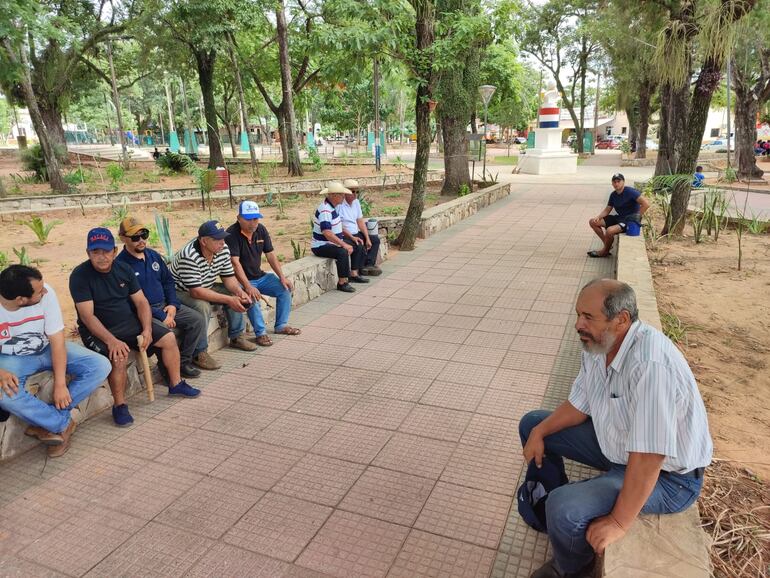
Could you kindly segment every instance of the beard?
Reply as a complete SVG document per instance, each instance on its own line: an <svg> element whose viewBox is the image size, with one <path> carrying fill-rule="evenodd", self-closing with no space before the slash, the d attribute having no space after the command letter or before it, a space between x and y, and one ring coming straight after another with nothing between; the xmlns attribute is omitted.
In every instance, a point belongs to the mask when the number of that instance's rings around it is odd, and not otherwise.
<svg viewBox="0 0 770 578"><path fill-rule="evenodd" d="M588 339L590 341L585 341L581 340L581 345L585 351L593 354L606 355L614 346L618 337L607 328L598 338L587 332L578 332L580 336Z"/></svg>

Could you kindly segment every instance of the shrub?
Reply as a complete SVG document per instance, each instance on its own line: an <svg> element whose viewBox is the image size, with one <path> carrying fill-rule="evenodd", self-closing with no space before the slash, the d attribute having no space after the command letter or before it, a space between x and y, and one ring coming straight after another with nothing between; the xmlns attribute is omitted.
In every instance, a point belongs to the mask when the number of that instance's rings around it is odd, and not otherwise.
<svg viewBox="0 0 770 578"><path fill-rule="evenodd" d="M44 182L48 181L48 175L42 148L38 143L29 147L21 153L21 160L24 170L29 171L34 173L36 181L40 182ZM67 157L67 148L61 145L55 145L54 150L54 154L59 161L64 161Z"/></svg>
<svg viewBox="0 0 770 578"><path fill-rule="evenodd" d="M312 164L315 171L319 171L324 166L324 162L319 155L316 147L308 147L308 156Z"/></svg>
<svg viewBox="0 0 770 578"><path fill-rule="evenodd" d="M458 196L462 197L463 196L470 194L471 190L468 184L466 183L462 183L464 184L461 184L458 190Z"/></svg>
<svg viewBox="0 0 770 578"><path fill-rule="evenodd" d="M79 185L83 184L92 180L92 176L90 172L81 168L78 168L74 170L67 173L63 176L64 181L69 185L75 187Z"/></svg>
<svg viewBox="0 0 770 578"><path fill-rule="evenodd" d="M40 245L46 244L49 235L52 229L56 226L64 222L60 220L55 220L45 224L40 216L34 216L28 221L23 222L23 224L30 228L35 234Z"/></svg>
<svg viewBox="0 0 770 578"><path fill-rule="evenodd" d="M170 153L161 155L156 161L156 163L161 169L170 173L177 173L188 172L195 163L189 156L176 153Z"/></svg>
<svg viewBox="0 0 770 578"><path fill-rule="evenodd" d="M359 193L359 200L361 207L363 217L370 217L373 204L370 199L366 197L363 193Z"/></svg>
<svg viewBox="0 0 770 578"><path fill-rule="evenodd" d="M110 185L113 189L117 189L124 180L125 178L125 170L120 164L116 163L110 163L105 170L107 174L110 179Z"/></svg>

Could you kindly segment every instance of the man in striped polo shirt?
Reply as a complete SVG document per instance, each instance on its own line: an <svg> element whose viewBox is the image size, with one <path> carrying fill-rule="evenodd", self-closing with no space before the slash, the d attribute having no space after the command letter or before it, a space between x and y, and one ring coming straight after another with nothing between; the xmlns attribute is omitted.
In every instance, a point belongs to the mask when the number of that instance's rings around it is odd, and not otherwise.
<svg viewBox="0 0 770 578"><path fill-rule="evenodd" d="M245 324L243 315L249 308L257 306L243 289L236 279L229 250L224 240L229 234L216 220L204 222L199 228L197 238L191 241L175 254L170 268L175 281L178 297L182 303L199 311L207 321L210 317L210 307L213 302L224 305L228 323L229 346L243 351L253 351L258 347L243 335ZM221 283L216 283L217 277L221 278ZM199 355L208 354L202 351Z"/></svg>
<svg viewBox="0 0 770 578"><path fill-rule="evenodd" d="M659 331L639 321L635 295L629 284L602 278L585 285L578 298L576 328L584 349L581 368L567 400L553 412L538 410L523 416L519 427L525 460L540 467L545 459L563 470L563 457L574 460L605 472L597 477L579 483L564 485L550 492L545 505L547 530L555 556L533 574L531 578L591 577L595 554L602 554L607 546L623 537L639 514L662 514L680 512L695 502L701 490L704 468L711 462L712 448L705 408L693 375L683 355L669 339Z"/></svg>
<svg viewBox="0 0 770 578"><path fill-rule="evenodd" d="M344 201L345 195L352 193L339 182L332 182L327 189L323 189L320 194L324 196L324 200L316 209L313 219L313 232L311 246L311 250L315 256L333 258L336 262L338 280L337 289L349 293L356 291L349 282L351 272L350 257L354 250L352 246L347 244L343 240L343 229L341 219L336 208ZM358 282L368 282L368 279L362 279Z"/></svg>

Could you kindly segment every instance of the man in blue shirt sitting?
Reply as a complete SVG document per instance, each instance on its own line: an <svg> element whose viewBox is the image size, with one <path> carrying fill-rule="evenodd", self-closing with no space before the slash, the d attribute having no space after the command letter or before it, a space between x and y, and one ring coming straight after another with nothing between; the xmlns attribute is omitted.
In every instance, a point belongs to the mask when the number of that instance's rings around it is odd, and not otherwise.
<svg viewBox="0 0 770 578"><path fill-rule="evenodd" d="M202 315L193 309L182 304L177 297L173 277L161 255L146 245L150 230L135 218L129 217L120 222L119 235L125 246L115 259L130 266L134 271L139 284L152 309L153 323L175 331L180 340L180 370L182 377L189 378L198 377L202 371L193 365L193 359L198 359L198 354L207 349L207 324ZM162 374L167 378L166 368L159 362ZM204 367L209 370L216 367Z"/></svg>
<svg viewBox="0 0 770 578"><path fill-rule="evenodd" d="M589 220L589 225L603 243L603 248L599 251L592 250L587 253L589 257L596 258L610 257L615 235L626 231L626 226L629 221L641 222L641 216L650 208L650 202L637 189L626 186L624 176L617 172L612 178L613 190L610 194L607 205L600 214ZM611 215L613 208L616 214Z"/></svg>

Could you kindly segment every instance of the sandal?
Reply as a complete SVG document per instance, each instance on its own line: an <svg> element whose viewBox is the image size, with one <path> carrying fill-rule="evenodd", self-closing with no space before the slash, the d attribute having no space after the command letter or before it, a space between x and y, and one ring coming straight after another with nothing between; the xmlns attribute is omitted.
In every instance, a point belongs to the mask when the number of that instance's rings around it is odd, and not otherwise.
<svg viewBox="0 0 770 578"><path fill-rule="evenodd" d="M276 330L275 333L276 334L295 336L300 334L302 330L295 328L289 326L285 326L279 330Z"/></svg>
<svg viewBox="0 0 770 578"><path fill-rule="evenodd" d="M257 336L255 340L256 344L263 347L267 347L273 345L273 343L269 336L267 334L264 334Z"/></svg>
<svg viewBox="0 0 770 578"><path fill-rule="evenodd" d="M588 250L587 255L592 258L605 258L609 257L613 254L610 252L605 255L598 254L600 253L596 251L589 251Z"/></svg>

